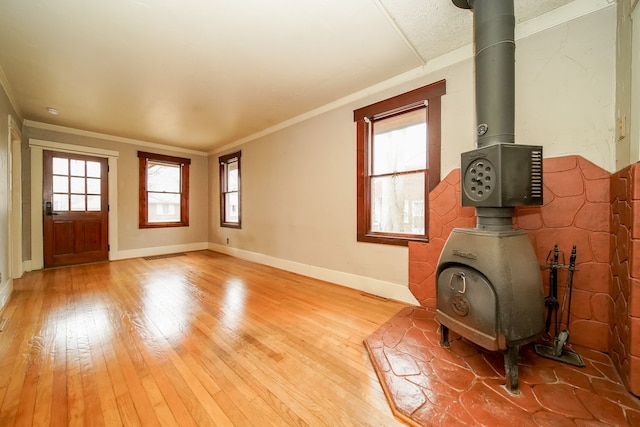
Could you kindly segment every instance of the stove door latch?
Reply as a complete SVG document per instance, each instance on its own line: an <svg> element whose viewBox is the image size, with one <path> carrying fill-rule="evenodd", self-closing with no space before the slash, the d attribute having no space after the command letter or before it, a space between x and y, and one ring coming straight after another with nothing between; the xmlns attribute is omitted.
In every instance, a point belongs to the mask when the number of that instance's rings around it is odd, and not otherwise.
<svg viewBox="0 0 640 427"><path fill-rule="evenodd" d="M453 282L455 277L458 277L462 283L462 289L457 291L458 293L463 294L466 292L466 276L464 272L456 272L451 275L449 282L449 286L451 290L455 290L456 289Z"/></svg>

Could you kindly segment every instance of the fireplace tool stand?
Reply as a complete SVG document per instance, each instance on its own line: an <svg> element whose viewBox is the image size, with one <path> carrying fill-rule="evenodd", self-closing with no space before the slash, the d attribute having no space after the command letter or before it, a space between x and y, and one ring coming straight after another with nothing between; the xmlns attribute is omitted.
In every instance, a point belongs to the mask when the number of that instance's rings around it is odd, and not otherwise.
<svg viewBox="0 0 640 427"><path fill-rule="evenodd" d="M534 352L542 357L579 367L585 367L584 362L580 355L573 351L565 348L569 338L569 329L573 282L573 275L576 270L575 266L576 260L576 245L573 246L569 265L559 264L559 252L557 243L551 253L551 250L547 258L547 265L542 268L550 268L550 280L549 284L550 290L549 296L545 300L545 305L547 309L547 315L545 327L546 335L550 334L551 318L554 317L554 333L552 346L539 343L534 343ZM557 271L562 268L568 268L568 273L562 305L560 306L558 302L558 294ZM566 328L559 332L559 327L562 323L564 318L565 308L567 313L566 320ZM558 310L561 311L558 317Z"/></svg>

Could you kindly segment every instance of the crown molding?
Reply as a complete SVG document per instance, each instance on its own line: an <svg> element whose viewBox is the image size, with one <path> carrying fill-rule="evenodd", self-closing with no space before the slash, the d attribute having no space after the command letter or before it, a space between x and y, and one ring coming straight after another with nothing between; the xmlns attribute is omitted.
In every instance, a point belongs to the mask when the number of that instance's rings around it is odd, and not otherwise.
<svg viewBox="0 0 640 427"><path fill-rule="evenodd" d="M276 132L338 108L363 99L369 96L392 88L454 65L460 62L473 58L474 54L473 44L468 44L441 56L430 60L424 65L395 76L389 79L339 99L248 136L208 152L209 155L222 154L246 143ZM609 7L615 7L615 0L576 0L530 20L517 24L515 30L515 39L519 40L536 34Z"/></svg>
<svg viewBox="0 0 640 427"><path fill-rule="evenodd" d="M114 141L132 145L148 147L176 152L204 156L208 156L207 152L200 151L168 145L112 135L68 127L29 120L24 120L24 125L33 128L58 132L110 141Z"/></svg>
<svg viewBox="0 0 640 427"><path fill-rule="evenodd" d="M16 100L10 85L7 77L1 65L0 68L0 85L3 89L9 101L15 112L18 116L18 120L22 121L23 114Z"/></svg>

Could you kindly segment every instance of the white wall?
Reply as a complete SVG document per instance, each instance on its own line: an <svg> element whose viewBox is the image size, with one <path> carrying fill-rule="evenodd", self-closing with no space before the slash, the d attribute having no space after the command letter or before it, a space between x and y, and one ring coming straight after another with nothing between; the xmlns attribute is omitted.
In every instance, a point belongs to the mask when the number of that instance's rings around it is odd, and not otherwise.
<svg viewBox="0 0 640 427"><path fill-rule="evenodd" d="M380 295L410 302L416 302L407 290L408 274L408 248L356 242L356 174L354 109L441 79L447 80L447 93L442 99L442 176L459 166L460 153L474 148L475 120L473 62L468 56L434 71L433 64L427 64L421 77L381 91L362 91L368 95L344 103L336 108L213 155L209 163L209 176L211 183L209 240L213 249L354 287ZM546 158L577 153L611 172L615 167L614 118L615 88L615 42L616 14L615 5L611 5L547 29L545 19L552 23L557 16L542 17L524 29L532 34L517 40L516 61L516 143L543 145ZM242 230L219 227L218 155L242 149ZM448 63L445 59L434 63Z"/></svg>
<svg viewBox="0 0 640 427"><path fill-rule="evenodd" d="M11 197L8 171L10 171L9 134L10 133L8 116L10 115L17 121L18 117L9 100L2 86L0 86L0 277L0 308L2 308L10 295L12 290L12 280L10 276L11 269L10 265L11 259L10 253L11 249L10 244L10 232L9 205Z"/></svg>
<svg viewBox="0 0 640 427"><path fill-rule="evenodd" d="M638 139L631 136L630 127L632 117L631 112L637 109L632 108L632 99L634 103L638 96L633 96L632 92L637 86L632 80L632 69L637 67L632 67L632 60L637 62L638 58L632 58L633 36L638 40L637 35L632 31L633 23L631 15L631 7L635 0L617 0L617 28L616 71L616 106L615 110L616 118L616 169L621 169L631 163L640 160L638 143L631 142ZM640 46L637 42L635 46Z"/></svg>
<svg viewBox="0 0 640 427"><path fill-rule="evenodd" d="M629 81L632 90L626 92L631 99L627 105L630 110L628 112L623 109L622 113L627 114L626 129L628 133L627 137L631 148L631 162L636 162L640 161L640 7L637 2L633 2L635 7L631 12L631 27L632 39L631 44L625 51L631 58L624 62L628 68L630 76Z"/></svg>
<svg viewBox="0 0 640 427"><path fill-rule="evenodd" d="M616 170L615 151L616 37L616 8L613 4L607 8L518 41L516 60L516 142L524 144L543 145L545 158L574 154L578 154L612 173Z"/></svg>

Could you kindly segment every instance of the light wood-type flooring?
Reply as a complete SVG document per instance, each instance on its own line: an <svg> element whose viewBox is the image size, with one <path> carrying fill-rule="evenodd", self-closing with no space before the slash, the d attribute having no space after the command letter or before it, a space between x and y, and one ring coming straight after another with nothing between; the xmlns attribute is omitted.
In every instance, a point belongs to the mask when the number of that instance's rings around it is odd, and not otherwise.
<svg viewBox="0 0 640 427"><path fill-rule="evenodd" d="M378 299L353 290L208 251L151 260L135 259L30 272L14 283L14 294L0 315L0 426L21 425L230 426L394 426L403 424L394 419L362 342L404 306L400 303Z"/></svg>

